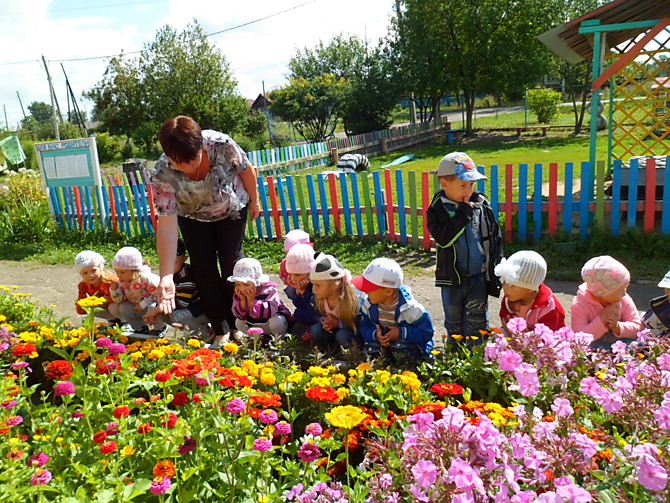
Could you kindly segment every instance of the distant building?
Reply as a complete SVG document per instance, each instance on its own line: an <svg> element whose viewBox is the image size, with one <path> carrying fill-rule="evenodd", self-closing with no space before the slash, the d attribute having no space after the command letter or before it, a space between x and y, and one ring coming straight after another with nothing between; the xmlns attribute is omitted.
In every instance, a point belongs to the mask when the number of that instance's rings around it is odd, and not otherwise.
<svg viewBox="0 0 670 503"><path fill-rule="evenodd" d="M255 100L247 100L247 102L252 101L250 107L252 111L260 110L264 110L268 106L271 104L271 100L265 96L261 93L260 93Z"/></svg>

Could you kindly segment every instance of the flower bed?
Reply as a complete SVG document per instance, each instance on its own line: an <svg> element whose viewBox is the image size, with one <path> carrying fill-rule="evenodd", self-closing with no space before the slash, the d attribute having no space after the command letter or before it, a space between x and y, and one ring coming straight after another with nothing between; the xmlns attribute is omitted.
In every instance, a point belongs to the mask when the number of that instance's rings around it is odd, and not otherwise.
<svg viewBox="0 0 670 503"><path fill-rule="evenodd" d="M69 328L52 321L48 312L38 312L33 301L10 290L0 296L0 441L0 501L179 501L460 502L667 501L670 491L667 483L670 419L670 341L653 339L642 333L632 352L619 346L610 354L593 354L587 349L592 336L564 329L555 333L541 327L529 332L522 323L511 324L507 336L492 334L487 345L458 352L436 351L434 360L421 366L419 374L373 369L367 362L345 371L328 364L296 362L284 353L229 343L219 352L200 347L200 342L183 334L176 340L131 341L87 319L84 328ZM94 312L96 301L90 297L86 309Z"/></svg>

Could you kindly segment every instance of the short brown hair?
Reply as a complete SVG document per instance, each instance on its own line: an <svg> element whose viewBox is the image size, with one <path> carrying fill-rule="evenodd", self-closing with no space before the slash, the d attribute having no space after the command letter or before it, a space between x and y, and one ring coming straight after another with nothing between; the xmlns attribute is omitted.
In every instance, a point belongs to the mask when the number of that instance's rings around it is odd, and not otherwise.
<svg viewBox="0 0 670 503"><path fill-rule="evenodd" d="M194 120L187 116L178 116L166 120L159 130L159 140L164 151L169 159L178 163L189 162L195 159L203 145L202 132L201 126Z"/></svg>
<svg viewBox="0 0 670 503"><path fill-rule="evenodd" d="M443 175L438 177L438 181L444 179L448 181L452 181L458 177L454 174L449 174L451 175Z"/></svg>

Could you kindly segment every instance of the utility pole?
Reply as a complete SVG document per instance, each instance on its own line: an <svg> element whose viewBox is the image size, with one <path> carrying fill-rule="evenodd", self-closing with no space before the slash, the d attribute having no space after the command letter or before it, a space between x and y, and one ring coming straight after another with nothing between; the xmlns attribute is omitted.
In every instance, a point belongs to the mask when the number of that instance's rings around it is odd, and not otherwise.
<svg viewBox="0 0 670 503"><path fill-rule="evenodd" d="M265 105L265 110L267 121L268 129L270 144L273 145L273 138L271 124L271 120L268 106L268 102L266 94L265 89L264 81L262 81L263 96Z"/></svg>
<svg viewBox="0 0 670 503"><path fill-rule="evenodd" d="M18 99L22 112L23 118L26 119L26 116L24 108L21 100L20 95L18 91L16 91L16 92Z"/></svg>
<svg viewBox="0 0 670 503"><path fill-rule="evenodd" d="M4 104L3 105L3 110L4 114L5 126L7 130L8 132L9 130L9 124L7 119L6 108Z"/></svg>
<svg viewBox="0 0 670 503"><path fill-rule="evenodd" d="M59 141L60 137L57 115L56 114L55 97L55 93L53 88L52 81L44 56L42 56L42 59L47 76L49 85L51 102L52 110L52 118L54 129L55 139Z"/></svg>

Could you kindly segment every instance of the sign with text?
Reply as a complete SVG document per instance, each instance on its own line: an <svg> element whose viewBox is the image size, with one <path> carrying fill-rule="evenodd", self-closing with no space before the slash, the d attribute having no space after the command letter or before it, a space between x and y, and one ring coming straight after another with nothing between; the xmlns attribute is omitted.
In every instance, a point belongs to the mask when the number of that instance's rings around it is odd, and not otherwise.
<svg viewBox="0 0 670 503"><path fill-rule="evenodd" d="M101 186L101 177L95 137L84 138L39 143L35 143L35 148L39 164L46 186L50 188L54 187L77 186Z"/></svg>

